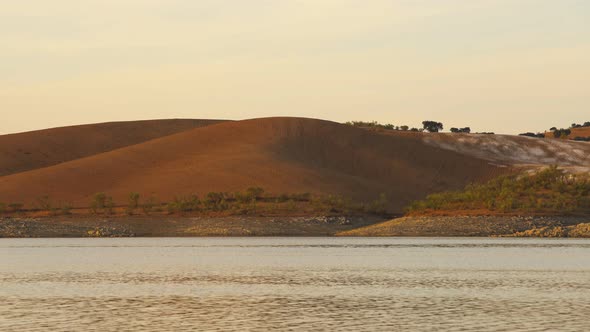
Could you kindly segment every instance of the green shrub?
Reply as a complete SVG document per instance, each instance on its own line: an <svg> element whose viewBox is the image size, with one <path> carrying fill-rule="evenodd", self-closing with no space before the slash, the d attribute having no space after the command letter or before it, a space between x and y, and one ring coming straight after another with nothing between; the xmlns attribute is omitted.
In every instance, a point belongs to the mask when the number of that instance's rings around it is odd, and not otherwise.
<svg viewBox="0 0 590 332"><path fill-rule="evenodd" d="M291 200L303 202L308 202L312 200L312 195L309 193L301 193L299 194L294 194L290 195Z"/></svg>
<svg viewBox="0 0 590 332"><path fill-rule="evenodd" d="M139 205L139 201L140 197L139 193L134 192L130 192L128 196L128 207L132 209L134 209L138 208Z"/></svg>
<svg viewBox="0 0 590 332"><path fill-rule="evenodd" d="M196 211L200 210L200 201L197 195L191 195L193 196L180 197L176 197L173 201L168 203L166 207L169 213L182 212L187 212Z"/></svg>
<svg viewBox="0 0 590 332"><path fill-rule="evenodd" d="M106 194L102 192L98 193L96 193L93 197L93 199L90 206L91 210L94 214L98 213L100 209L104 209L106 202Z"/></svg>
<svg viewBox="0 0 590 332"><path fill-rule="evenodd" d="M264 189L259 187L251 187L242 192L236 192L234 195L234 199L239 203L246 204L251 202L256 201L261 199L264 193Z"/></svg>
<svg viewBox="0 0 590 332"><path fill-rule="evenodd" d="M246 190L246 193L255 200L257 200L261 199L264 193L264 189L260 187L251 187Z"/></svg>
<svg viewBox="0 0 590 332"><path fill-rule="evenodd" d="M368 207L367 212L381 214L383 214L387 212L387 208L388 202L387 197L385 193L381 193L377 199L370 203Z"/></svg>
<svg viewBox="0 0 590 332"><path fill-rule="evenodd" d="M6 210L6 204L1 202L0 203L0 213L4 213Z"/></svg>
<svg viewBox="0 0 590 332"><path fill-rule="evenodd" d="M22 211L24 206L24 204L22 203L11 203L7 205L9 206L8 207L11 212L18 213Z"/></svg>
<svg viewBox="0 0 590 332"><path fill-rule="evenodd" d="M289 201L289 195L285 194L282 194L277 197L276 202L281 203L283 203Z"/></svg>
<svg viewBox="0 0 590 332"><path fill-rule="evenodd" d="M135 192L131 192L128 196L128 204L125 210L125 212L129 215L133 215L134 211L139 207L139 202L140 196L139 194Z"/></svg>
<svg viewBox="0 0 590 332"><path fill-rule="evenodd" d="M71 213L72 208L72 204L68 202L63 202L65 203L60 203L60 210L62 215L70 215Z"/></svg>
<svg viewBox="0 0 590 332"><path fill-rule="evenodd" d="M36 204L39 209L43 211L51 211L52 209L52 205L48 195L43 195L45 196L38 197L36 200Z"/></svg>
<svg viewBox="0 0 590 332"><path fill-rule="evenodd" d="M224 211L229 209L230 205L228 204L228 200L233 199L229 194L220 192L209 192L206 196L202 203L203 203L205 209L211 211ZM240 202L238 192L234 196L236 201ZM251 201L246 201L249 202Z"/></svg>
<svg viewBox="0 0 590 332"><path fill-rule="evenodd" d="M92 213L97 214L101 211L106 214L112 214L114 211L114 202L112 197L105 194L105 193L101 192L95 194L91 203L90 210L91 208Z"/></svg>
<svg viewBox="0 0 590 332"><path fill-rule="evenodd" d="M158 204L158 202L155 196L151 195L153 196L151 196L141 204L141 207L144 214L149 215L153 212L154 212Z"/></svg>
<svg viewBox="0 0 590 332"><path fill-rule="evenodd" d="M112 197L111 196L107 196L105 200L104 210L105 214L111 215L114 211L114 202Z"/></svg>
<svg viewBox="0 0 590 332"><path fill-rule="evenodd" d="M72 207L71 203L63 202L59 202L58 206L55 206L51 208L51 215L57 216L60 215L70 215Z"/></svg>
<svg viewBox="0 0 590 332"><path fill-rule="evenodd" d="M410 212L429 210L461 210L484 209L502 212L546 212L550 213L573 212L582 212L590 210L590 175L578 175L568 174L554 166L552 166L531 175L512 175L502 176L479 185L469 185L462 191L455 191L432 194L427 196L425 200L414 202L406 209Z"/></svg>

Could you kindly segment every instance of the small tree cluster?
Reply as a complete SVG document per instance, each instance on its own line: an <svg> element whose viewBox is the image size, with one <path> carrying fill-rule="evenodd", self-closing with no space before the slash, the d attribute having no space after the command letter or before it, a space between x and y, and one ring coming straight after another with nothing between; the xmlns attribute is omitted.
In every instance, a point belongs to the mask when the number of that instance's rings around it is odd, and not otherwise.
<svg viewBox="0 0 590 332"><path fill-rule="evenodd" d="M561 128L563 129L557 129L552 131L555 138L567 138L571 133L571 129L565 129Z"/></svg>
<svg viewBox="0 0 590 332"><path fill-rule="evenodd" d="M577 128L586 127L590 127L590 121L587 121L582 124L578 124L574 123L571 125L571 128Z"/></svg>
<svg viewBox="0 0 590 332"><path fill-rule="evenodd" d="M443 127L443 123L434 121L427 120L422 122L423 125L423 129L431 133L438 132L444 129Z"/></svg>
<svg viewBox="0 0 590 332"><path fill-rule="evenodd" d="M399 125L387 124L383 124L379 123L376 121L369 122L361 121L351 121L344 123L347 125L356 126L354 127L370 128L374 128L388 130L404 131L408 131L411 130L409 126L405 125L397 126ZM411 128L417 131L419 130L416 128Z"/></svg>
<svg viewBox="0 0 590 332"><path fill-rule="evenodd" d="M471 131L470 127L458 128L457 128L454 127L449 130L453 133L471 133Z"/></svg>
<svg viewBox="0 0 590 332"><path fill-rule="evenodd" d="M524 136L538 138L545 138L545 134L544 133L540 133L526 132L527 133L522 133L518 135L520 136Z"/></svg>

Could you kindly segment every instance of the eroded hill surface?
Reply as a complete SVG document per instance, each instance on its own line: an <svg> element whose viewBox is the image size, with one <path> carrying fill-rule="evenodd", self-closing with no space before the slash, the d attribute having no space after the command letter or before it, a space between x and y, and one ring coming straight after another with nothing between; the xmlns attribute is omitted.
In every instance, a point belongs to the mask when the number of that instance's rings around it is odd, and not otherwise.
<svg viewBox="0 0 590 332"><path fill-rule="evenodd" d="M489 161L500 166L541 167L552 165L556 165L574 172L590 172L590 142L578 142L567 140L545 139L518 136L471 134L453 134L441 133L439 134L423 134L423 141L428 145Z"/></svg>

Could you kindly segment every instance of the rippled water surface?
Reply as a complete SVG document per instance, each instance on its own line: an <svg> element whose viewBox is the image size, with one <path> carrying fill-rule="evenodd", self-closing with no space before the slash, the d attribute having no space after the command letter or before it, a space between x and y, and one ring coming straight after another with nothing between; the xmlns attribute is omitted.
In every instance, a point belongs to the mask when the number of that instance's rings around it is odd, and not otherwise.
<svg viewBox="0 0 590 332"><path fill-rule="evenodd" d="M385 239L361 238L145 238L141 239L0 239L0 331L264 331L269 330L304 331L590 331L590 240L393 238Z"/></svg>

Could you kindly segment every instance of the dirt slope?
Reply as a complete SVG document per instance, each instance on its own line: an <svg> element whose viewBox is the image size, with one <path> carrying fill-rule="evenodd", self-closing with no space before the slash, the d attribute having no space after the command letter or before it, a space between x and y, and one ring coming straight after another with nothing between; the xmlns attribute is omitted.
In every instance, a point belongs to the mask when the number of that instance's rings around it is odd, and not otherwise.
<svg viewBox="0 0 590 332"><path fill-rule="evenodd" d="M424 134L423 139L426 144L436 147L487 160L497 165L506 166L536 167L552 165L556 165L577 172L590 172L590 142L578 142L567 140L545 139L518 136L471 134L459 134L441 133L439 134Z"/></svg>
<svg viewBox="0 0 590 332"><path fill-rule="evenodd" d="M45 167L144 142L153 139L220 122L215 120L171 119L163 120L116 122L64 127L0 136L0 176L12 174Z"/></svg>
<svg viewBox="0 0 590 332"><path fill-rule="evenodd" d="M68 200L79 206L86 206L95 192L106 192L114 197L116 202L124 203L129 192L136 191L145 196L152 193L164 202L178 195L194 193L201 195L211 191L236 191L251 186L260 186L271 192L280 193L304 192L341 194L363 201L373 200L381 193L386 193L391 201L390 210L400 212L407 203L434 191L460 188L469 182L487 179L507 170L492 165L487 161L427 144L421 135L386 135L327 121L297 118L268 118L223 123L199 128L139 144L37 170L0 177L0 201L29 203L41 195L48 195L54 200Z"/></svg>

